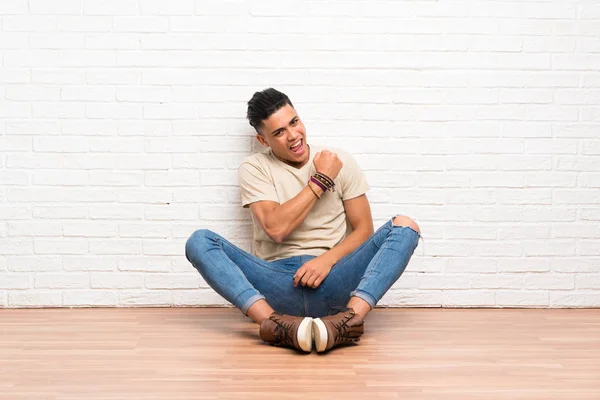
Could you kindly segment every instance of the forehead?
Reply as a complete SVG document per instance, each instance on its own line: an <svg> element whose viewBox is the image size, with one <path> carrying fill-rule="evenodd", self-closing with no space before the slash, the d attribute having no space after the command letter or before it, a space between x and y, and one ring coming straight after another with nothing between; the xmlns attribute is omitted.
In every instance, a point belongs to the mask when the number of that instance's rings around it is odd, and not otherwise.
<svg viewBox="0 0 600 400"><path fill-rule="evenodd" d="M279 109L265 120L263 122L264 126L270 128L274 129L285 126L290 122L290 120L296 116L296 111L287 103L285 106Z"/></svg>

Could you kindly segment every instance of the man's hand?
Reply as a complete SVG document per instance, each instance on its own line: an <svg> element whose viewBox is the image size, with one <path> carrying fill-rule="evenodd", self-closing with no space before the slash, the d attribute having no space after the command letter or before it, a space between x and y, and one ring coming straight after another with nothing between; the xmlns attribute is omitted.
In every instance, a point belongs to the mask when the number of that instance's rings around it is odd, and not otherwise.
<svg viewBox="0 0 600 400"><path fill-rule="evenodd" d="M313 161L316 171L324 174L330 178L335 179L343 166L342 162L337 155L338 154L325 150L316 153Z"/></svg>
<svg viewBox="0 0 600 400"><path fill-rule="evenodd" d="M317 257L302 265L296 272L294 276L294 288L300 283L303 286L315 288L319 286L329 273L334 264L326 258L321 257Z"/></svg>

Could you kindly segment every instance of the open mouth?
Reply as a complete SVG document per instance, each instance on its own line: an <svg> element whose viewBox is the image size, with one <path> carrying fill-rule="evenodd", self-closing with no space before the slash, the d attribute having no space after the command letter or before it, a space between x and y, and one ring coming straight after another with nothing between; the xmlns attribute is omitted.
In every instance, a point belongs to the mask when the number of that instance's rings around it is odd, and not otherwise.
<svg viewBox="0 0 600 400"><path fill-rule="evenodd" d="M304 143L303 139L299 139L291 146L290 147L291 152L298 155L303 153L304 149Z"/></svg>

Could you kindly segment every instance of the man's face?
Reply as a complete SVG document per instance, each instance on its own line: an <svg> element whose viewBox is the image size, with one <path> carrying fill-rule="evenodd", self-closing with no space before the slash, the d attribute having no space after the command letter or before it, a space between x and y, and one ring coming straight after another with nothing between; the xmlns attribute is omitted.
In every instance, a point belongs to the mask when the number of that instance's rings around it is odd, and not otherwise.
<svg viewBox="0 0 600 400"><path fill-rule="evenodd" d="M309 150L306 141L306 135L305 128L294 108L287 104L278 110L265 120L262 121L262 126L258 129L263 134L258 134L257 138L262 145L271 148L275 156L280 160L292 166L299 168L306 164L309 159Z"/></svg>

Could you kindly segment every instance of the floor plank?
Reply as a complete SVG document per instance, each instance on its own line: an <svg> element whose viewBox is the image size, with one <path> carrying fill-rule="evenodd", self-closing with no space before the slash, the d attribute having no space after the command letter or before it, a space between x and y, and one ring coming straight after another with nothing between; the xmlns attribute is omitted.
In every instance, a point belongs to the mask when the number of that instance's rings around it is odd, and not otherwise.
<svg viewBox="0 0 600 400"><path fill-rule="evenodd" d="M258 326L234 309L188 308L94 308L86 309L0 309L0 400L42 399L46 400L117 399L349 399L511 399L536 400L563 399L600 400L600 309L377 309L368 316L360 345L336 349L326 354L305 354L266 345L258 338Z"/></svg>

